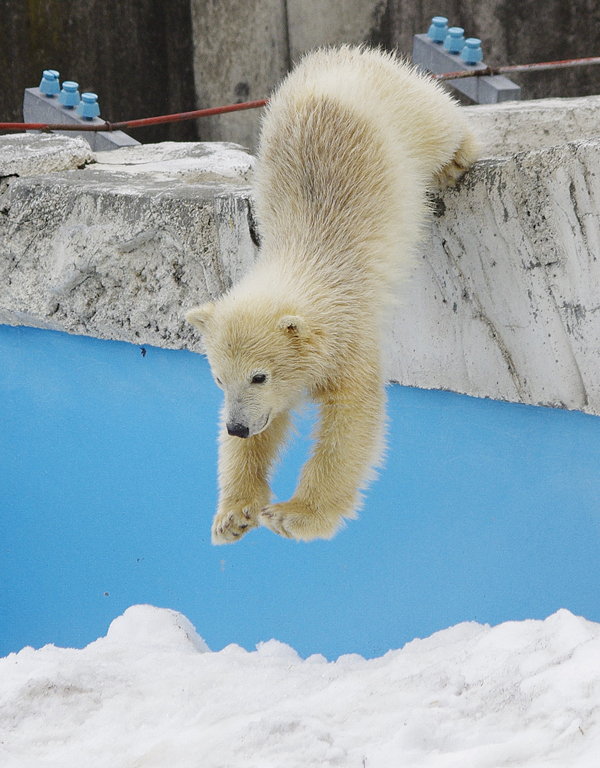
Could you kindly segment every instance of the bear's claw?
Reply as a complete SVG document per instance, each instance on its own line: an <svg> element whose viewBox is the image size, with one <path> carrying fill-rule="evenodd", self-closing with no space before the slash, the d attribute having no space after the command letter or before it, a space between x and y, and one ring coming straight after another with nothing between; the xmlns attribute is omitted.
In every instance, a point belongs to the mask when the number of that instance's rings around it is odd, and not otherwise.
<svg viewBox="0 0 600 768"><path fill-rule="evenodd" d="M264 526L267 527L274 532L286 538L292 538L291 534L287 532L283 526L284 517L276 514L268 508L266 508L259 514L259 523Z"/></svg>
<svg viewBox="0 0 600 768"><path fill-rule="evenodd" d="M227 511L220 511L215 517L212 528L212 544L221 544L232 543L238 540L252 528L257 527L258 523L255 515L248 505L239 510Z"/></svg>

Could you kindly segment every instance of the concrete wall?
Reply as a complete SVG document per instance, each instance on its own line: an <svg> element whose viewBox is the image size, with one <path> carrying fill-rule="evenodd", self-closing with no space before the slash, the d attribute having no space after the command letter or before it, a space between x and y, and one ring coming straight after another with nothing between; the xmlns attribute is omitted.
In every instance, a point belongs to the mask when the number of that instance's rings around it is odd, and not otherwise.
<svg viewBox="0 0 600 768"><path fill-rule="evenodd" d="M476 164L460 187L435 196L435 214L413 277L403 286L386 347L390 378L404 384L452 390L478 396L577 409L600 415L600 314L598 301L600 237L600 98L467 108L484 141L486 159ZM250 190L253 157L234 145L193 143L134 147L92 155L83 141L54 135L0 138L0 322L60 329L75 333L167 347L201 350L199 338L182 319L186 308L222 293L251 266L257 249Z"/></svg>
<svg viewBox="0 0 600 768"><path fill-rule="evenodd" d="M496 399L569 408L600 414L600 325L599 308L600 266L597 259L600 248L600 140L595 138L480 163L459 192L449 192L437 199L439 217L422 252L422 263L404 292L403 305L394 318L389 364L390 379L425 388L437 387Z"/></svg>
<svg viewBox="0 0 600 768"><path fill-rule="evenodd" d="M198 109L265 98L285 75L290 66L285 3L281 0L235 0L226 4L213 0L199 0L191 3L194 40L194 68ZM255 148L260 122L260 111L252 110L223 116L217 116L200 121L198 127L202 139L206 141L233 141L251 149Z"/></svg>
<svg viewBox="0 0 600 768"><path fill-rule="evenodd" d="M467 35L482 38L486 62L493 65L514 64L594 56L600 44L600 5L579 0L486 0L479 2L468 0L355 0L256 0L246 4L239 1L217 4L212 0L190 0L194 22L194 68L199 106L213 106L242 100L235 88L247 83L249 98L267 97L280 81L286 70L306 52L318 46L345 43L365 43L379 45L411 57L413 34L426 32L432 16L445 14L452 24L465 27ZM599 66L568 70L559 70L518 76L513 78L522 87L522 98L526 100L555 96L574 97L600 93L600 70ZM236 141L254 150L257 139L257 116L251 112L200 122L198 128L201 139Z"/></svg>
<svg viewBox="0 0 600 768"><path fill-rule="evenodd" d="M98 92L103 118L115 121L267 97L302 53L321 45L363 42L380 45L411 56L413 34L427 31L431 16L443 14L483 41L486 62L497 65L589 56L596 54L600 43L600 5L582 0L439 0L307 0L169 0L124 0L118 3L53 0L24 3L20 0L5 0L0 23L0 120L20 120L23 89L38 85L44 68L58 68L63 78L77 80L84 89ZM234 141L253 149L258 135L259 113L249 112L190 123L180 123L137 130L134 137L143 142L192 139ZM522 75L517 78L526 99L556 96L580 96L600 93L600 67Z"/></svg>
<svg viewBox="0 0 600 768"><path fill-rule="evenodd" d="M54 136L0 136L0 323L31 326L165 347L200 349L200 343L183 319L184 309L223 293L254 259L248 186L253 158L236 145L187 143L143 145L92 155L85 140Z"/></svg>
<svg viewBox="0 0 600 768"><path fill-rule="evenodd" d="M246 101L268 97L293 65L307 51L322 45L363 42L376 22L376 5L370 0L314 0L307 2L300 0L232 0L226 3L217 3L212 0L191 0L194 47L194 67L198 108ZM260 114L253 111L203 119L198 126L201 139L211 141L234 141L255 151L259 130Z"/></svg>

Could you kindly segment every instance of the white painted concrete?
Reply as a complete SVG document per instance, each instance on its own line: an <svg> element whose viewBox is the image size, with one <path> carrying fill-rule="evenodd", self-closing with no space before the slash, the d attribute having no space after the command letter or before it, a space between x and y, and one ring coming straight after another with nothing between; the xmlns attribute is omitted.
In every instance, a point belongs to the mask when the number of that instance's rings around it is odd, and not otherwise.
<svg viewBox="0 0 600 768"><path fill-rule="evenodd" d="M504 157L513 155L519 152L554 146L561 143L589 138L600 137L600 95L575 98L555 98L521 102L508 102L492 105L480 105L464 108L480 138L483 146L483 157Z"/></svg>
<svg viewBox="0 0 600 768"><path fill-rule="evenodd" d="M229 144L164 144L96 153L96 161L78 170L58 171L41 176L6 177L0 191L0 321L166 347L201 349L200 341L183 317L187 308L220 295L253 259L256 247L250 237L250 187L253 158L237 146ZM31 155L45 145L41 136L27 136ZM71 144L74 164L80 160L79 139ZM64 158L63 167L72 167Z"/></svg>
<svg viewBox="0 0 600 768"><path fill-rule="evenodd" d="M404 384L428 388L442 388L484 397L570 408L600 415L600 140L586 140L478 164L460 189L447 192L436 201L443 214L436 219L421 250L420 264L403 292L402 303L394 318L389 363L389 377Z"/></svg>
<svg viewBox="0 0 600 768"><path fill-rule="evenodd" d="M0 179L13 176L21 177L76 169L92 162L94 157L89 145L86 141L78 137L66 137L54 134L38 134L33 138L34 134L16 134L0 137Z"/></svg>

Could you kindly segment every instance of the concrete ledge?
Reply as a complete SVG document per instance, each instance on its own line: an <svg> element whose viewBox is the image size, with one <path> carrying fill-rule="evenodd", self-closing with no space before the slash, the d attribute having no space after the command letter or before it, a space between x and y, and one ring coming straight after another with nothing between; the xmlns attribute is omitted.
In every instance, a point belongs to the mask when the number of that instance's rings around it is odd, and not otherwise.
<svg viewBox="0 0 600 768"><path fill-rule="evenodd" d="M248 184L254 160L238 146L227 144L163 144L127 148L94 155L97 161L80 170L5 179L5 188L0 197L0 323L20 324L167 347L200 349L199 341L182 317L186 308L222 294L254 258ZM32 136L23 139L32 155L41 147L44 137Z"/></svg>
<svg viewBox="0 0 600 768"><path fill-rule="evenodd" d="M489 155L475 166L460 187L435 197L436 214L413 276L402 289L399 306L392 319L386 354L390 379L418 387L448 389L477 396L576 409L600 415L600 265L600 138L593 138L600 101L598 97L469 108ZM253 158L238 146L229 144L164 144L125 148L108 153L82 154L83 141L31 134L26 137L0 137L0 323L32 325L142 344L201 350L200 339L183 320L185 309L222 293L250 267L256 254L256 238L250 193ZM572 142L578 134L592 137Z"/></svg>
<svg viewBox="0 0 600 768"><path fill-rule="evenodd" d="M0 137L0 180L4 177L17 176L21 177L80 168L93 161L94 157L89 144L84 139L76 137L71 138L52 134L17 134Z"/></svg>
<svg viewBox="0 0 600 768"><path fill-rule="evenodd" d="M464 108L465 113L470 119L482 142L484 157L507 157L523 151L534 150L567 142L590 138L600 137L600 95L575 98L555 98L521 102L508 102L491 105L478 105Z"/></svg>

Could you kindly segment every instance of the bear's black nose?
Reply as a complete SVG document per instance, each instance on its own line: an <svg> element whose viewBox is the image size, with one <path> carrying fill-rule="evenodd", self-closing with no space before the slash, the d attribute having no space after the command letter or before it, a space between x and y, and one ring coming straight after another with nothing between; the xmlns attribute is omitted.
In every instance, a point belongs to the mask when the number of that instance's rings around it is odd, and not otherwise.
<svg viewBox="0 0 600 768"><path fill-rule="evenodd" d="M249 435L249 427L242 424L235 423L231 424L227 423L227 430L229 435L238 437L243 438L247 438Z"/></svg>

